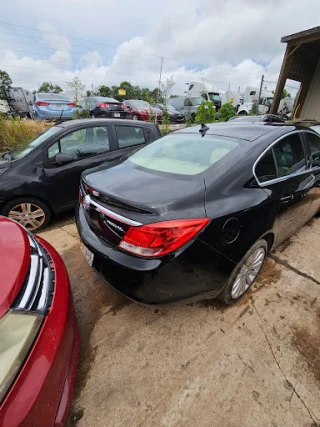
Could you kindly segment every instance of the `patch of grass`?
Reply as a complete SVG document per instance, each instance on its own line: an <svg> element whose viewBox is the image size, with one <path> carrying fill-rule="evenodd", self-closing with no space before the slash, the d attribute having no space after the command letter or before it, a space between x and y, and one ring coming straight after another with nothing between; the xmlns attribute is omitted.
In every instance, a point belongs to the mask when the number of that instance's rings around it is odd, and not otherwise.
<svg viewBox="0 0 320 427"><path fill-rule="evenodd" d="M43 121L25 120L19 118L9 119L0 118L0 152L10 150L23 145L49 127L53 125L53 123L48 123Z"/></svg>

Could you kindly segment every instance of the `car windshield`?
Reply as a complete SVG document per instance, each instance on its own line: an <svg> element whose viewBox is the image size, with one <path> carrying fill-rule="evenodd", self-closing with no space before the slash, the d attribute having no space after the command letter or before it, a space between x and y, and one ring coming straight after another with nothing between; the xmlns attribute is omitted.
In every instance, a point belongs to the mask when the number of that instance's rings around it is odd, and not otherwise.
<svg viewBox="0 0 320 427"><path fill-rule="evenodd" d="M133 107L138 108L144 108L149 109L151 108L150 104L146 103L148 102L142 101L132 101L132 103Z"/></svg>
<svg viewBox="0 0 320 427"><path fill-rule="evenodd" d="M107 102L114 103L118 103L120 102L115 99L106 97L96 97L95 96L94 101L99 102Z"/></svg>
<svg viewBox="0 0 320 427"><path fill-rule="evenodd" d="M44 141L51 136L61 131L61 128L54 126L44 131L37 136L33 139L24 145L15 149L11 154L11 156L12 160L16 160L21 158L25 156L35 149L37 147Z"/></svg>
<svg viewBox="0 0 320 427"><path fill-rule="evenodd" d="M70 98L64 95L58 94L43 93L39 93L38 96L39 99L49 101L49 100L56 101L54 100L69 101L69 102L71 101Z"/></svg>
<svg viewBox="0 0 320 427"><path fill-rule="evenodd" d="M220 96L219 94L209 93L209 97L211 101L220 101Z"/></svg>
<svg viewBox="0 0 320 427"><path fill-rule="evenodd" d="M198 134L185 134L181 133L168 135L152 143L131 155L128 160L136 165L149 170L181 175L195 175L203 172L218 161L232 150L238 146L238 142L231 139L214 135L207 135L203 138Z"/></svg>
<svg viewBox="0 0 320 427"><path fill-rule="evenodd" d="M190 98L191 100L191 102L193 106L201 105L203 101L204 101L202 97L194 97Z"/></svg>

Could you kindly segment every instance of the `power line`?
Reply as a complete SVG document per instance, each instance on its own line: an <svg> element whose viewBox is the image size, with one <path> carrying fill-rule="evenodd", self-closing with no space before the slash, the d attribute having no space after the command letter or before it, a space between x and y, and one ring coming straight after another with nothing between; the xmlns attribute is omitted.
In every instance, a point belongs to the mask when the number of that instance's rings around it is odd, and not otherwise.
<svg viewBox="0 0 320 427"><path fill-rule="evenodd" d="M25 76L35 76L40 77L43 79L51 79L56 77L55 71L53 70L41 70L44 71L49 71L49 74L29 73L24 73L14 72L14 75ZM86 73L79 73L83 75L84 76L95 77L97 81L98 80L104 79L105 81L108 77L109 76L102 75L98 75ZM154 81L157 85L158 81L156 77L148 79L141 79L133 77L132 76L132 81L144 82L145 84L148 80L150 82ZM117 76L124 76L123 78L127 77L127 74L119 73L117 73ZM20 67L8 65L5 66L9 67L13 67L16 68L25 69L24 67ZM68 70L64 70L65 73L74 73L74 71ZM114 74L114 73L106 71L105 70L104 74Z"/></svg>
<svg viewBox="0 0 320 427"><path fill-rule="evenodd" d="M53 56L53 54L51 55L34 52L27 51L9 48L6 50L10 51L28 54L40 56L43 56L49 59ZM140 64L149 69L159 70L159 67L152 66L143 64L143 63L138 62L134 62L133 65L140 65ZM117 62L119 62L127 64L129 62L125 61L122 61L118 59L115 60L114 57L101 57L101 59L109 59L114 60ZM78 56L74 57L74 55L70 55L71 59L74 63L74 59ZM84 55L82 55L77 57L79 58L78 63L82 59ZM56 51L55 52L55 53L60 51L61 50L56 50L53 47L52 49ZM69 64L65 64L61 63L61 65L65 65L67 66ZM61 51L62 52L70 53L68 51ZM104 64L107 65L111 65L109 66L113 65L111 63L109 64ZM5 50L7 49L3 49L1 50ZM55 63L59 63L57 62L55 61ZM89 55L91 54L86 54Z"/></svg>
<svg viewBox="0 0 320 427"><path fill-rule="evenodd" d="M92 41L72 36L68 36L54 32L47 31L25 26L20 25L0 20L0 23L7 25L11 25L22 28L40 32L43 33L51 34L57 36L68 38L72 38L83 42L93 43L114 48L118 48L118 46L106 44L107 43ZM144 53L144 54L155 57L160 58L161 58L161 55L150 54L145 52ZM129 51L133 51L132 49L122 48L125 50ZM141 51L139 51L135 50L136 53L141 53Z"/></svg>
<svg viewBox="0 0 320 427"><path fill-rule="evenodd" d="M44 38L35 37L27 35L24 35L16 33L0 30L0 33L2 33L14 35L26 38L25 37L36 40L45 41L60 44L67 45L73 47L78 47L83 49L87 48L85 46L77 45L72 44L68 42L59 41L55 40L43 39ZM115 54L127 57L133 57L133 55L127 55L116 52L118 53ZM100 49L93 49L99 52L106 53L106 52ZM151 62L153 63L157 63L157 61L152 60ZM57 49L55 50L59 50L61 49ZM151 60L146 60L149 61Z"/></svg>

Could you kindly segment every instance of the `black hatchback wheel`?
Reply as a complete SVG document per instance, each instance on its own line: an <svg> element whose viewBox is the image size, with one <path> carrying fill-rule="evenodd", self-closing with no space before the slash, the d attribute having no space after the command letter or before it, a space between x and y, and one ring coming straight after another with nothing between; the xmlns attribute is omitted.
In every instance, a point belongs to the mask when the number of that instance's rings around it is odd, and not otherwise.
<svg viewBox="0 0 320 427"><path fill-rule="evenodd" d="M2 210L2 214L14 220L23 226L28 230L34 232L38 231L46 227L50 221L51 217L51 212L47 205L41 201L37 199L31 198L18 198L20 199L15 199L7 203Z"/></svg>
<svg viewBox="0 0 320 427"><path fill-rule="evenodd" d="M266 241L261 239L256 242L247 252L234 269L223 290L218 297L221 301L228 305L237 302L250 288L257 277L261 269L268 251L268 246Z"/></svg>

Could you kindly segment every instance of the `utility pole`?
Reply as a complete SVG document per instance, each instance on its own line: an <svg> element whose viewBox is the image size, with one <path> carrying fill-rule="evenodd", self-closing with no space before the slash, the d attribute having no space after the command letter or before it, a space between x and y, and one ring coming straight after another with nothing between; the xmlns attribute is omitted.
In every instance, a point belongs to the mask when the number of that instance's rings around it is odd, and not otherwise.
<svg viewBox="0 0 320 427"><path fill-rule="evenodd" d="M161 63L160 67L159 82L158 86L157 101L157 105L159 100L159 96L161 81L162 74L163 62L163 56L161 56ZM157 115L155 112L155 123L157 123Z"/></svg>
<svg viewBox="0 0 320 427"><path fill-rule="evenodd" d="M262 90L264 79L264 75L262 75L260 87L258 99L258 111L259 109L259 105L261 96Z"/></svg>

